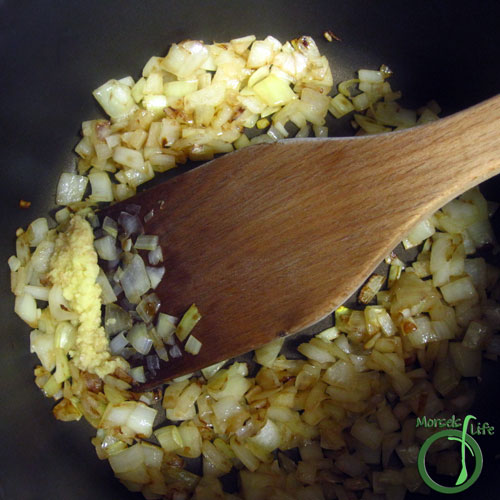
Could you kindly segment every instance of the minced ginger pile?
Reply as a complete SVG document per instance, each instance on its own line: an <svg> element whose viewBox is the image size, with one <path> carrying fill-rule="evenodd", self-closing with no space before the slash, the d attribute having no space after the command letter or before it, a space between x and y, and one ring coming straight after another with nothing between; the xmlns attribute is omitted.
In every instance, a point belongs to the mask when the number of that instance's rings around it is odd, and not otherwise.
<svg viewBox="0 0 500 500"><path fill-rule="evenodd" d="M59 233L55 241L54 253L51 258L48 277L53 286L60 286L64 299L68 302L69 308L78 316L78 326L72 354L72 358L77 368L97 375L102 378L115 371L118 367L127 368L128 364L121 358L111 359L108 338L101 324L101 289L96 282L99 271L97 255L93 245L94 239L93 231L89 223L82 217L75 215L70 221L65 232Z"/></svg>

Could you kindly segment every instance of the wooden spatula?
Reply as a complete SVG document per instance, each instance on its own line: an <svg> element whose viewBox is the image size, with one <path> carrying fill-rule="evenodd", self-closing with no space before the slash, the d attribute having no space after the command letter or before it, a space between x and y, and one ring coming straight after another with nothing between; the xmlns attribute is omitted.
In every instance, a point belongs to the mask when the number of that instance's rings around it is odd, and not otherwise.
<svg viewBox="0 0 500 500"><path fill-rule="evenodd" d="M156 291L162 302L161 311L180 316L195 302L203 317L192 333L204 344L197 356L186 354L163 365L155 378L142 385L144 389L256 348L278 337L294 333L322 319L349 297L415 224L467 189L500 172L500 100L497 96L474 107L434 123L402 131L374 136L330 139L294 139L246 148L219 158L127 200L142 206L141 217L152 210L154 215L145 225L146 234L158 234L165 258L166 276ZM116 216L124 205L116 205L105 212Z"/></svg>

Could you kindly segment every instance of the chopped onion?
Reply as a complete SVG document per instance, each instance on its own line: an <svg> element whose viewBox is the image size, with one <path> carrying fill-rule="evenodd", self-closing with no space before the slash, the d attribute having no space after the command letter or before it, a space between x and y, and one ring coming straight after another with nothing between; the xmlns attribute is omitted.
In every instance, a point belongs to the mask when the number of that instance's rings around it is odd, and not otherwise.
<svg viewBox="0 0 500 500"><path fill-rule="evenodd" d="M135 382L140 383L145 383L146 381L146 377L144 371L144 367L142 366L136 366L138 367L131 368L129 372L130 374L133 378Z"/></svg>
<svg viewBox="0 0 500 500"><path fill-rule="evenodd" d="M78 315L74 312L70 311L69 307L65 299L64 299L61 287L55 284L50 290L48 299L50 312L54 319L58 321L74 320L78 318Z"/></svg>
<svg viewBox="0 0 500 500"><path fill-rule="evenodd" d="M153 340L153 344L155 351L160 359L166 362L169 360L168 353L161 337L159 336L154 327L149 329L149 334Z"/></svg>
<svg viewBox="0 0 500 500"><path fill-rule="evenodd" d="M146 223L150 221L154 216L154 211L153 209L146 213L145 215L143 221L144 219L144 223Z"/></svg>
<svg viewBox="0 0 500 500"><path fill-rule="evenodd" d="M121 285L127 298L131 303L136 304L140 303L141 296L151 288L151 283L142 258L137 254L133 256L131 260L125 268L120 280Z"/></svg>
<svg viewBox="0 0 500 500"><path fill-rule="evenodd" d="M138 250L144 250L155 251L158 246L158 239L159 239L157 235L139 235L136 240L134 247Z"/></svg>
<svg viewBox="0 0 500 500"><path fill-rule="evenodd" d="M165 267L156 267L146 266L146 270L149 278L150 279L151 287L152 289L156 289L157 287L160 283L165 273Z"/></svg>
<svg viewBox="0 0 500 500"><path fill-rule="evenodd" d="M21 262L18 258L17 256L13 255L10 258L9 256L8 263L9 267L12 272L16 272L20 267L21 266Z"/></svg>
<svg viewBox="0 0 500 500"><path fill-rule="evenodd" d="M104 221L103 219L102 229L110 235L111 237L116 239L118 235L118 226L116 221L108 216L105 216Z"/></svg>
<svg viewBox="0 0 500 500"><path fill-rule="evenodd" d="M158 318L156 326L156 330L158 334L164 342L168 341L173 335L175 333L176 327L175 321L178 319L168 315L160 312Z"/></svg>
<svg viewBox="0 0 500 500"><path fill-rule="evenodd" d="M129 343L123 332L121 332L113 337L109 344L109 347L111 354L116 355L120 355L124 351L123 350Z"/></svg>
<svg viewBox="0 0 500 500"><path fill-rule="evenodd" d="M113 261L119 258L121 253L120 249L116 245L116 239L109 235L107 235L95 240L94 241L94 246L98 255L101 259L109 261Z"/></svg>
<svg viewBox="0 0 500 500"><path fill-rule="evenodd" d="M57 188L56 201L57 205L67 205L81 201L87 187L88 181L87 177L65 172L60 175L60 177Z"/></svg>
<svg viewBox="0 0 500 500"><path fill-rule="evenodd" d="M35 247L44 240L48 232L48 224L47 219L42 217L35 220L28 226L27 233L28 241L31 247Z"/></svg>
<svg viewBox="0 0 500 500"><path fill-rule="evenodd" d="M124 230L126 236L128 237L135 234L142 234L144 231L140 218L136 215L125 212L121 212L119 217L118 222Z"/></svg>
<svg viewBox="0 0 500 500"><path fill-rule="evenodd" d="M50 261L54 251L55 247L55 243L49 240L42 240L38 245L32 255L31 262L34 270L39 273L45 273L49 271Z"/></svg>
<svg viewBox="0 0 500 500"><path fill-rule="evenodd" d="M132 327L132 320L129 313L115 303L110 303L105 305L104 326L105 330L108 335L111 336L123 331L128 330Z"/></svg>
<svg viewBox="0 0 500 500"><path fill-rule="evenodd" d="M190 333L201 318L201 316L195 304L192 304L183 316L177 326L176 331L176 335L181 342L185 340Z"/></svg>
<svg viewBox="0 0 500 500"><path fill-rule="evenodd" d="M184 347L185 351L193 355L197 355L202 347L202 343L192 335L190 335Z"/></svg>
<svg viewBox="0 0 500 500"><path fill-rule="evenodd" d="M111 286L107 277L101 268L99 268L99 273L96 279L96 283L100 286L101 290L101 302L105 305L110 304L116 302L117 298Z"/></svg>
<svg viewBox="0 0 500 500"><path fill-rule="evenodd" d="M47 287L30 285L26 285L24 288L25 293L29 294L30 295L37 300L48 301L49 293L50 289Z"/></svg>
<svg viewBox="0 0 500 500"><path fill-rule="evenodd" d="M137 402L136 406L130 414L127 420L126 425L138 435L144 437L150 437L152 433L152 427L158 410L149 407L143 403Z"/></svg>
<svg viewBox="0 0 500 500"><path fill-rule="evenodd" d="M110 80L93 91L93 94L95 98L110 117L114 119L119 119L128 116L136 107L135 103L131 95L131 90L129 86L114 80Z"/></svg>
<svg viewBox="0 0 500 500"><path fill-rule="evenodd" d="M182 357L182 352L179 347L175 344L174 347L173 345L169 351L169 355L173 358L178 358Z"/></svg>
<svg viewBox="0 0 500 500"><path fill-rule="evenodd" d="M155 293L150 293L152 294L145 295L136 307L136 311L145 323L151 323L156 315L159 309L161 304L159 298Z"/></svg>
<svg viewBox="0 0 500 500"><path fill-rule="evenodd" d="M163 255L162 251L161 246L157 246L156 248L148 253L148 260L151 265L154 266L158 265L161 262L163 262Z"/></svg>
<svg viewBox="0 0 500 500"><path fill-rule="evenodd" d="M136 351L143 355L146 355L150 352L153 342L148 333L146 325L143 323L136 323L130 330L127 334L126 338L129 343L133 346Z"/></svg>
<svg viewBox="0 0 500 500"><path fill-rule="evenodd" d="M104 171L99 171L94 169L88 176L88 178L91 184L91 200L98 202L110 202L114 200L112 188L112 184L108 174Z"/></svg>

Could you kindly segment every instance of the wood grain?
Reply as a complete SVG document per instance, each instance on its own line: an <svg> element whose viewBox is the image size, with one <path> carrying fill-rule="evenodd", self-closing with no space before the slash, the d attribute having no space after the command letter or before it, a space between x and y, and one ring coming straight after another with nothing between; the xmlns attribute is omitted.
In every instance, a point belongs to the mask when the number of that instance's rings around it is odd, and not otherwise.
<svg viewBox="0 0 500 500"><path fill-rule="evenodd" d="M146 225L146 234L158 234L165 258L166 276L157 289L164 312L180 316L194 301L203 315L193 334L204 343L199 356L186 355L163 365L156 379L145 384L144 388L259 347L277 337L294 333L318 321L344 302L416 223L459 194L500 171L500 98L496 97L479 105L435 123L408 130L375 136L335 139L295 139L247 148L222 157L142 193L130 201L142 205L141 216L154 210L154 216ZM106 211L113 216L121 209L119 204Z"/></svg>

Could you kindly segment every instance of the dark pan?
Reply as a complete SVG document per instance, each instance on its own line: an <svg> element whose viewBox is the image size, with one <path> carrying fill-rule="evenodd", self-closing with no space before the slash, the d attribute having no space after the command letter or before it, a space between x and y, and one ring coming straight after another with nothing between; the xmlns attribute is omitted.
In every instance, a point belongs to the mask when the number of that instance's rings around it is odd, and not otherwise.
<svg viewBox="0 0 500 500"><path fill-rule="evenodd" d="M51 414L51 401L43 397L33 383L34 356L29 354L29 330L14 314L6 260L14 251L14 230L53 208L55 188L60 171L74 168L73 146L77 143L80 123L101 114L90 92L109 78L132 74L135 78L150 55L164 55L170 44L187 38L222 41L252 33L259 37L271 34L283 41L306 33L314 37L331 62L336 83L353 76L355 70L363 67L378 68L382 62L394 69L393 87L403 91L407 105L420 105L434 97L448 114L498 93L500 76L498 24L500 5L497 1L469 1L437 0L416 1L394 0L235 1L89 0L0 0L0 165L1 215L3 239L1 265L2 323L0 353L0 498L9 500L94 499L138 498L115 481L107 464L99 462L89 441L94 432L86 423L67 424L56 421ZM497 499L496 487L500 469L496 455L500 445L497 435L481 441L484 457L484 471L474 486L456 498ZM498 402L498 366L487 364L474 410L476 417L500 428L500 406ZM348 119L330 123L332 134L349 135ZM497 177L485 187L489 197L500 201ZM330 29L343 40L327 44L321 35ZM30 210L20 210L19 199L31 200Z"/></svg>

